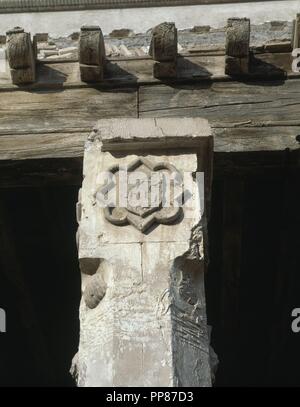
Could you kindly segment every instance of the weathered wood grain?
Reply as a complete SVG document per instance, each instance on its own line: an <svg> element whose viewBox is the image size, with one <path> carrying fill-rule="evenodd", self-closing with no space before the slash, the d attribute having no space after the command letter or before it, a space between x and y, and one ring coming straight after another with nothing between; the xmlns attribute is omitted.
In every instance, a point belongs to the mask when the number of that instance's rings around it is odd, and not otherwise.
<svg viewBox="0 0 300 407"><path fill-rule="evenodd" d="M20 87L12 84L9 72L0 72L0 91L8 89L16 90L25 89L38 89L46 87L60 88L79 87L88 87L88 85L81 81L79 64L75 61L53 61L45 63L39 63L36 68L36 83ZM105 86L115 88L122 86L135 86L138 84L150 84L163 82L153 76L154 61L149 57L118 59L107 58L107 62L105 68L105 77L100 86ZM208 55L198 54L186 55L177 57L177 78L170 78L174 83L182 81L187 81L197 82L201 80L230 80L229 76L225 75L225 55L219 55L221 51L216 51L215 54L211 51ZM296 75L292 71L292 58L291 53L258 53L251 55L250 66L250 70L247 77L252 78L283 78L290 75Z"/></svg>
<svg viewBox="0 0 300 407"><path fill-rule="evenodd" d="M102 9L140 7L176 6L181 5L213 4L218 3L227 4L225 3L245 2L250 0L151 0L147 1L127 0L95 0L91 1L77 0L69 1L71 0L12 0L8 1L2 1L0 4L0 13L34 12L49 11L75 10L90 9ZM260 0L253 0L258 1Z"/></svg>
<svg viewBox="0 0 300 407"><path fill-rule="evenodd" d="M7 57L10 68L11 82L17 85L35 82L35 63L35 51L32 44L31 39L30 33L25 33L23 29L17 27L7 32Z"/></svg>
<svg viewBox="0 0 300 407"><path fill-rule="evenodd" d="M137 102L136 91L133 89L125 89L117 91L113 91L105 90L94 87L93 88L75 89L71 90L67 89L59 91L53 90L22 91L16 92L1 92L1 100L6 101L0 105L0 134L35 132L43 132L76 130L85 129L90 131L96 121L102 118L126 116L129 117L136 117L137 111Z"/></svg>
<svg viewBox="0 0 300 407"><path fill-rule="evenodd" d="M248 127L226 128L213 128L215 144L214 151L222 153L246 152L267 151L283 151L287 149L294 151L300 151L300 143L297 136L300 134L300 126L279 126L277 127Z"/></svg>
<svg viewBox="0 0 300 407"><path fill-rule="evenodd" d="M89 131L82 129L82 131L44 133L40 132L23 134L12 133L0 136L0 161L5 160L22 160L35 159L58 158L67 158L82 157L84 143L89 134ZM282 127L248 128L217 128L213 129L214 137L214 149L215 153L231 153L281 151L288 149L292 151L300 151L300 144L295 137L300 133L300 126L296 126L286 127Z"/></svg>
<svg viewBox="0 0 300 407"><path fill-rule="evenodd" d="M85 131L80 132L64 133L38 133L0 136L0 160L22 160L35 159L58 158L81 157L83 156L84 143L88 136L89 132Z"/></svg>
<svg viewBox="0 0 300 407"><path fill-rule="evenodd" d="M50 158L43 156L42 158L5 160L0 160L0 188L32 186L57 186L76 185L80 186L82 182L82 157L56 158ZM215 152L214 157L214 180L223 179L228 176L233 177L245 175L257 176L271 174L280 176L285 167L287 151L256 151L254 152L241 152L227 153ZM299 151L289 151L290 161L289 165L291 173L299 174L300 164L300 156Z"/></svg>
<svg viewBox="0 0 300 407"><path fill-rule="evenodd" d="M194 85L175 85L141 86L139 90L139 117L147 117L201 116L208 119L213 126L224 127L251 127L291 125L300 125L299 111L300 107L300 81L296 80L279 81L227 82L210 82Z"/></svg>
<svg viewBox="0 0 300 407"><path fill-rule="evenodd" d="M246 18L230 18L228 20L226 32L226 58L225 73L229 75L241 75L249 72L249 56L250 34L250 20Z"/></svg>
<svg viewBox="0 0 300 407"><path fill-rule="evenodd" d="M82 137L82 141L78 138L74 146L67 147L65 142L65 150L60 150L61 143L56 144L54 139L48 150L40 141L40 145L31 151L29 147L22 151L18 146L19 142L15 140L16 146L11 145L8 154L4 154L0 156L0 188L27 186L47 186L81 185L82 181L82 164L83 146L85 137ZM290 173L299 174L300 166L300 150L294 150L282 149L280 150L246 151L227 152L215 151L214 158L214 180L226 178L228 176L232 177L241 176L271 174L280 176L286 165L286 158L288 153ZM36 136L34 139L30 139L31 144L37 142L40 138ZM215 146L218 146L218 138L215 138ZM67 140L72 144L72 137L69 133L71 140ZM0 151L3 151L2 147L0 142Z"/></svg>
<svg viewBox="0 0 300 407"><path fill-rule="evenodd" d="M95 82L103 80L105 61L106 61L104 40L102 32L100 26L82 26L81 29L79 41L79 62L81 77L82 82Z"/></svg>

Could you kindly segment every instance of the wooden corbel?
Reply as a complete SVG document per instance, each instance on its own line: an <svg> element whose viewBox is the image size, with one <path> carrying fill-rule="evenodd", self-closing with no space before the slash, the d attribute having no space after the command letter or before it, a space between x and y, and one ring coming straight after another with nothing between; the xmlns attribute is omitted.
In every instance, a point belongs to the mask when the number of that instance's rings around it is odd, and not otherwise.
<svg viewBox="0 0 300 407"><path fill-rule="evenodd" d="M79 59L81 79L84 82L98 82L103 80L104 76L104 71L106 60L104 40L102 32L100 26L82 26L81 29L79 41Z"/></svg>
<svg viewBox="0 0 300 407"><path fill-rule="evenodd" d="M230 18L227 23L226 36L225 59L225 74L230 75L241 75L249 73L250 33L250 20L246 18Z"/></svg>
<svg viewBox="0 0 300 407"><path fill-rule="evenodd" d="M153 76L156 78L173 78L177 76L177 29L174 23L163 22L165 23L160 24L153 29L151 42L149 51L149 55L156 61L153 67Z"/></svg>
<svg viewBox="0 0 300 407"><path fill-rule="evenodd" d="M35 82L36 76L36 61L35 54L31 40L30 33L25 33L23 28L17 27L6 33L7 37L6 41L7 47L7 56L11 74L12 83L19 85L29 83Z"/></svg>

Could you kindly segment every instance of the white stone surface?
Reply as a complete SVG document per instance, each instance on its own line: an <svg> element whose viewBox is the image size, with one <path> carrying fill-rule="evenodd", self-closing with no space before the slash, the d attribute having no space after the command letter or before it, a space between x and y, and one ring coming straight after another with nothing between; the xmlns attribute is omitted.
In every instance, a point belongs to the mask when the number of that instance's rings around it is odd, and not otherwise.
<svg viewBox="0 0 300 407"><path fill-rule="evenodd" d="M5 78L7 74L9 72L9 68L8 63L6 56L6 49L4 48L0 48L0 79L2 74Z"/></svg>
<svg viewBox="0 0 300 407"><path fill-rule="evenodd" d="M209 25L215 28L219 28L225 26L228 18L233 17L246 17L250 18L253 24L257 24L273 20L277 20L292 21L300 9L300 0L282 0L280 1L267 1L243 3L239 4L235 3L189 6L145 8L129 9L91 10L79 11L36 13L28 13L0 14L0 33L4 33L8 30L15 26L20 26L31 33L48 32L52 36L56 37L68 35L79 30L81 26L86 24L93 25L100 25L104 34L109 34L113 29L128 28L137 33L144 32L158 24L165 21L170 21L175 22L178 29L183 29L201 25Z"/></svg>

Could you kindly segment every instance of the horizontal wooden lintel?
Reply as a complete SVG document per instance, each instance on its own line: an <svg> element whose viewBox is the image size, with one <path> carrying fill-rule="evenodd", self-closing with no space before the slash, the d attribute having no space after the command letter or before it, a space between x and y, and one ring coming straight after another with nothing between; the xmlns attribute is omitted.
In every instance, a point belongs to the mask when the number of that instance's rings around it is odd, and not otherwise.
<svg viewBox="0 0 300 407"><path fill-rule="evenodd" d="M179 55L177 62L177 78L170 78L158 79L153 76L153 68L155 61L147 57L140 58L116 59L107 59L103 80L97 83L99 86L114 88L122 86L133 86L148 84L194 82L211 81L225 81L239 79L239 77L225 75L225 55L211 52L206 54L202 53L187 55ZM88 87L93 85L82 82L80 78L80 67L78 61L53 61L38 63L36 69L36 83L20 86L12 84L9 71L0 73L0 91L7 90L83 87ZM242 77L243 80L269 79L284 78L295 78L300 77L300 73L293 72L292 65L293 59L291 53L283 52L275 53L253 53L251 57L249 73Z"/></svg>
<svg viewBox="0 0 300 407"><path fill-rule="evenodd" d="M222 4L239 2L246 2L250 0L138 0L140 1L132 0L72 0L71 2L67 0L2 0L0 3L0 13L11 13L38 12L63 11L97 9L131 8L144 7L159 7L187 5Z"/></svg>

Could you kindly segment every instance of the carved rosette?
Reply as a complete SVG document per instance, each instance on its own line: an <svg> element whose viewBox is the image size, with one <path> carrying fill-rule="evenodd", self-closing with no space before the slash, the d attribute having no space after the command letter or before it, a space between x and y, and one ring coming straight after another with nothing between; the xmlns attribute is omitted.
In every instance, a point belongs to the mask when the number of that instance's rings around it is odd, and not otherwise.
<svg viewBox="0 0 300 407"><path fill-rule="evenodd" d="M144 158L138 158L126 168L129 178L131 173L138 171L146 175L146 188L148 195L148 206L134 205L127 201L127 207L122 207L117 205L113 206L108 205L104 210L105 218L114 225L121 226L130 224L140 231L144 233L152 226L156 224L171 224L180 218L182 214L182 208L176 205L174 201L174 182L176 189L182 187L182 179L181 175L173 165L165 162L161 162L155 164ZM159 184L156 189L159 191L154 204L150 199L153 195L151 175L158 174ZM118 173L124 169L117 164L109 169L109 172L118 178ZM164 182L167 181L164 174L168 173L168 180L173 179L173 189L171 185L169 190L164 189ZM107 191L107 185L101 187L99 191L103 197ZM135 186L127 184L128 196ZM164 194L170 192L171 197L164 197ZM116 185L116 192L118 196L119 190L118 185Z"/></svg>

